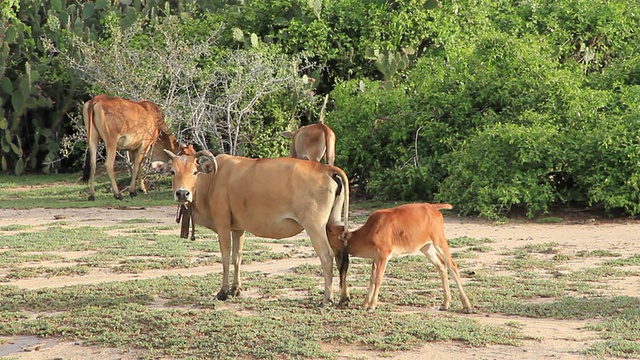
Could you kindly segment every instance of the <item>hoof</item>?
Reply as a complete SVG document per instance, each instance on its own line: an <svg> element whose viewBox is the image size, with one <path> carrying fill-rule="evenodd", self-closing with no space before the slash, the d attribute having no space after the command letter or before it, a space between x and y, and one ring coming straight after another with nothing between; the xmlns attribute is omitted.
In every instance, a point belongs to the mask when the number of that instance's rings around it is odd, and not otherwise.
<svg viewBox="0 0 640 360"><path fill-rule="evenodd" d="M350 302L350 298L348 297L344 298L341 298L338 305L342 307L344 307L348 306Z"/></svg>
<svg viewBox="0 0 640 360"><path fill-rule="evenodd" d="M333 305L333 301L326 302L326 304L323 300L323 302L320 302L317 306L317 307L322 309L323 308L327 308Z"/></svg>
<svg viewBox="0 0 640 360"><path fill-rule="evenodd" d="M224 301L228 299L229 291L222 291L222 290L216 295L216 299L219 300Z"/></svg>
<svg viewBox="0 0 640 360"><path fill-rule="evenodd" d="M448 311L448 307L444 305L443 305L438 309L441 311Z"/></svg>
<svg viewBox="0 0 640 360"><path fill-rule="evenodd" d="M467 314L471 314L475 312L474 311L472 307L468 307L463 309L463 313Z"/></svg>
<svg viewBox="0 0 640 360"><path fill-rule="evenodd" d="M133 191L129 193L130 197L133 198L137 196L137 191Z"/></svg>
<svg viewBox="0 0 640 360"><path fill-rule="evenodd" d="M234 286L229 290L228 295L231 296L235 297L239 296L241 292L241 288L240 287L236 287Z"/></svg>
<svg viewBox="0 0 640 360"><path fill-rule="evenodd" d="M123 199L122 195L118 194L119 195L114 195L114 198L117 200L122 201Z"/></svg>
<svg viewBox="0 0 640 360"><path fill-rule="evenodd" d="M90 195L88 198L88 201L95 201L95 197L94 195Z"/></svg>

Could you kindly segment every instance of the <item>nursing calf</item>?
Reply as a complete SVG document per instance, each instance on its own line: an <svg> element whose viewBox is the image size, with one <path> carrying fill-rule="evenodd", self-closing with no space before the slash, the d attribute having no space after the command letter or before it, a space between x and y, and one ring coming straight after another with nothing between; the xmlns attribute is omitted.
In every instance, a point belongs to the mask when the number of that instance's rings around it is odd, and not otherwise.
<svg viewBox="0 0 640 360"><path fill-rule="evenodd" d="M444 234L444 221L439 209L452 209L450 204L436 204L418 203L403 205L395 208L378 210L373 212L361 228L352 232L344 232L344 225L327 225L327 233L330 244L336 255L336 261L342 260L340 268L341 304L349 301L348 289L346 283L346 273L348 269L348 254L373 260L369 291L363 305L365 309L374 310L377 304L379 291L387 263L391 257L410 254L420 250L438 270L444 288L444 301L440 310L448 310L451 298L447 274L448 269L459 290L465 313L473 312L471 305L463 290L457 266L451 257L448 244Z"/></svg>

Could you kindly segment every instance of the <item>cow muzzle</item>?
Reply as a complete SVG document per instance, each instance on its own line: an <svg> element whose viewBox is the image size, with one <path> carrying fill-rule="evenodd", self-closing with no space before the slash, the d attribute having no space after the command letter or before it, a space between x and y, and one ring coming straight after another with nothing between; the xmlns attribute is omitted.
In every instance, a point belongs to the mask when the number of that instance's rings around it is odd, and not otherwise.
<svg viewBox="0 0 640 360"><path fill-rule="evenodd" d="M180 189L175 192L175 199L177 202L182 204L189 203L192 201L192 192L188 190L184 189Z"/></svg>

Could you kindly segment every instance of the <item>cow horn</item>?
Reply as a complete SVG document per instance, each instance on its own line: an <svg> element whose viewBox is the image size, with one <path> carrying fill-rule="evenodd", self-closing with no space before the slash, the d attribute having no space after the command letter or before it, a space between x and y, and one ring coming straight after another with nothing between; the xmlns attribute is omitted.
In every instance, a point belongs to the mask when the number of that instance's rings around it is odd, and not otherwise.
<svg viewBox="0 0 640 360"><path fill-rule="evenodd" d="M196 157L200 157L203 156L209 158L213 160L215 160L215 156L208 150L202 150L197 152L193 155Z"/></svg>
<svg viewBox="0 0 640 360"><path fill-rule="evenodd" d="M169 150L165 149L164 148L165 153L172 159L177 155L175 154Z"/></svg>
<svg viewBox="0 0 640 360"><path fill-rule="evenodd" d="M214 166L213 173L217 173L217 171L218 165L214 155L208 150L202 150L195 153L194 156L195 156L197 160L199 157L203 157L207 158L213 162Z"/></svg>

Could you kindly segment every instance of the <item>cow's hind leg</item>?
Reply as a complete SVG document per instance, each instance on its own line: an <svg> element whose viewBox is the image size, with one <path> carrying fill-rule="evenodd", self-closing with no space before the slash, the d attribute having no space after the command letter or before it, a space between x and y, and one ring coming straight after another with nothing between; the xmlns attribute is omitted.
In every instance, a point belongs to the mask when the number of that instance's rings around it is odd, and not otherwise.
<svg viewBox="0 0 640 360"><path fill-rule="evenodd" d="M244 231L233 231L232 234L233 245L232 248L232 258L231 260L234 266L234 277L231 288L230 287L229 295L234 296L240 295L242 288L242 281L240 267L242 262L242 258L244 239L245 234Z"/></svg>
<svg viewBox="0 0 640 360"><path fill-rule="evenodd" d="M119 200L123 200L122 196L119 191L114 168L117 149L117 143L114 141L107 143L105 140L106 155L105 166L110 179L111 180L113 197Z"/></svg>
<svg viewBox="0 0 640 360"><path fill-rule="evenodd" d="M345 250L344 252L339 252L335 255L335 259L336 265L339 270L340 278L340 284L341 294L339 304L341 306L347 306L350 301L350 297L347 283L346 282L346 276L348 271L349 261L348 254Z"/></svg>
<svg viewBox="0 0 640 360"><path fill-rule="evenodd" d="M97 136L97 132L94 128L91 138L88 141L88 148L90 172L89 178L89 182L88 201L95 201L95 179L97 155L98 144L99 140Z"/></svg>
<svg viewBox="0 0 640 360"><path fill-rule="evenodd" d="M448 282L447 269L442 258L439 255L435 246L433 243L429 243L420 249L423 253L436 268L438 272L442 282L444 294L444 300L442 305L440 308L441 311L447 311L449 308L451 298L449 284Z"/></svg>
<svg viewBox="0 0 640 360"><path fill-rule="evenodd" d="M312 228L305 228L311 240L311 242L316 252L320 259L323 270L325 283L325 289L323 301L319 306L322 307L333 304L333 291L332 287L333 275L333 260L334 254L329 244L325 228L325 224L318 229Z"/></svg>

